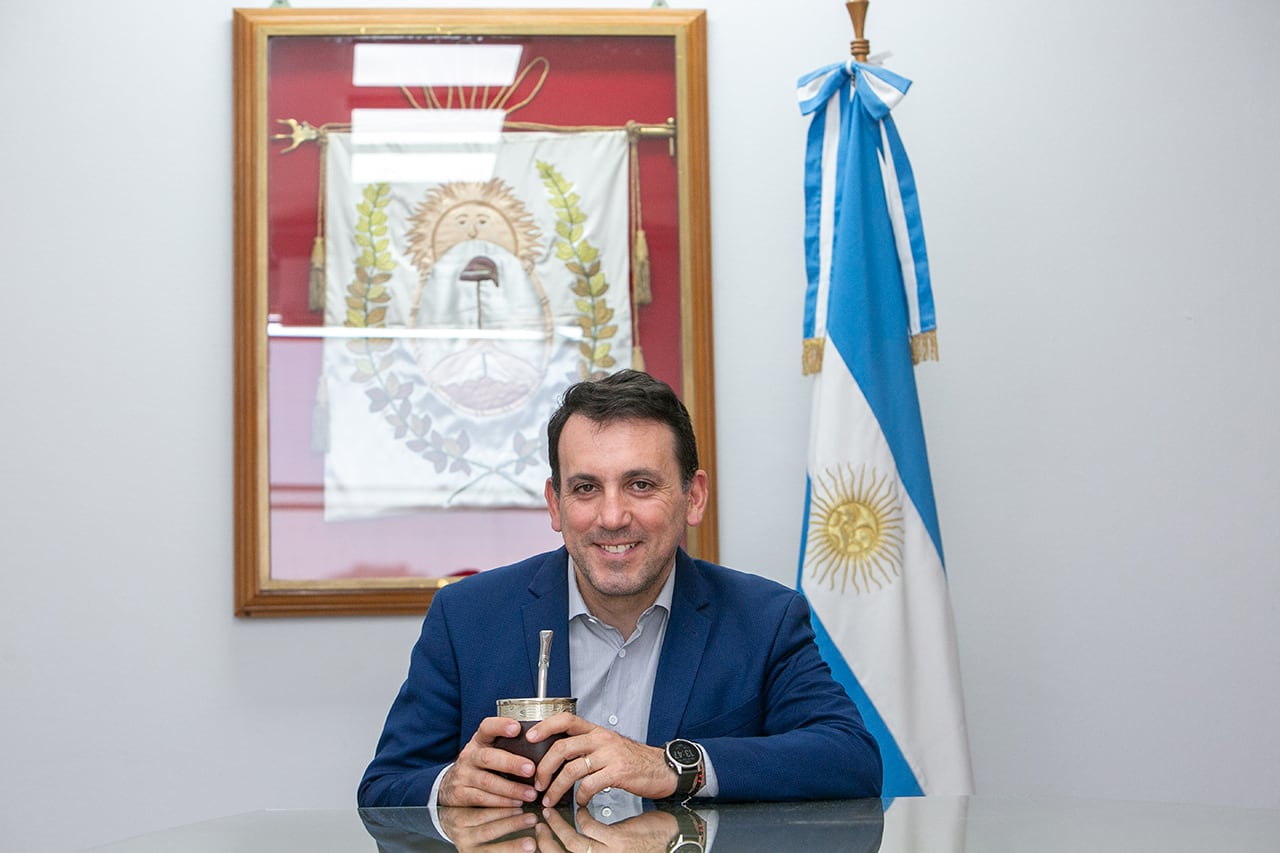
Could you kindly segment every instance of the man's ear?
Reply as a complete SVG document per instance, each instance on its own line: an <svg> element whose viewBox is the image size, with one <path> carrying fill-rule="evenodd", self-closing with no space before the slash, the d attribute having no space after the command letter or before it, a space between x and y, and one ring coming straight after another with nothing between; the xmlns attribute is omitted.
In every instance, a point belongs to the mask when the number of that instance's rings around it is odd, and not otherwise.
<svg viewBox="0 0 1280 853"><path fill-rule="evenodd" d="M696 526L701 523L706 509L709 493L708 478L705 470L699 468L696 472L687 489L688 501L686 522L688 526Z"/></svg>
<svg viewBox="0 0 1280 853"><path fill-rule="evenodd" d="M548 478L545 483L544 494L550 517L552 529L556 532L561 532L560 511L558 498L553 487L551 478Z"/></svg>

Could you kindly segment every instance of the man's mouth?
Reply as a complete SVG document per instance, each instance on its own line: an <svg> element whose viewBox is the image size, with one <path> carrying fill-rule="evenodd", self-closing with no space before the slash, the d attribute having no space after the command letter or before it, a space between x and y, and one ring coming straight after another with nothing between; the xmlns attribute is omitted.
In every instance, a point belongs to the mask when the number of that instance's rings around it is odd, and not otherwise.
<svg viewBox="0 0 1280 853"><path fill-rule="evenodd" d="M622 554L634 547L636 543L612 544L606 544L602 543L599 547L607 553L614 554Z"/></svg>

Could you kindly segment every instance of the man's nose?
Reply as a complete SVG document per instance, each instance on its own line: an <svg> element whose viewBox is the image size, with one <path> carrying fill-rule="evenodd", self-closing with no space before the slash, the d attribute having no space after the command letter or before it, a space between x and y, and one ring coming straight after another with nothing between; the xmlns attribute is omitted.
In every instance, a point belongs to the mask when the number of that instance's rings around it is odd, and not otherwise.
<svg viewBox="0 0 1280 853"><path fill-rule="evenodd" d="M620 529L626 527L629 523L630 514L629 503L625 495L619 490L606 490L600 506L600 524L607 529Z"/></svg>

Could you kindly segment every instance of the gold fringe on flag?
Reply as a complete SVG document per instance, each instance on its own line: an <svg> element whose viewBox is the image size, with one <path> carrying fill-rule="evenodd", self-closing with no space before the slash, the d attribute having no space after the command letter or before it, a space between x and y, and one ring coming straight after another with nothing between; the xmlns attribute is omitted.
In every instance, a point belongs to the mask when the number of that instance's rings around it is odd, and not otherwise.
<svg viewBox="0 0 1280 853"><path fill-rule="evenodd" d="M910 343L913 364L919 364L923 361L939 361L938 347L935 329L912 336Z"/></svg>
<svg viewBox="0 0 1280 853"><path fill-rule="evenodd" d="M918 364L924 361L937 361L939 358L936 329L911 336L910 343L913 364ZM810 375L821 372L823 363L823 351L825 338L817 337L803 340L802 363L802 375Z"/></svg>
<svg viewBox="0 0 1280 853"><path fill-rule="evenodd" d="M816 338L808 338L803 341L802 360L802 375L812 375L820 372L822 368L825 338L818 337Z"/></svg>

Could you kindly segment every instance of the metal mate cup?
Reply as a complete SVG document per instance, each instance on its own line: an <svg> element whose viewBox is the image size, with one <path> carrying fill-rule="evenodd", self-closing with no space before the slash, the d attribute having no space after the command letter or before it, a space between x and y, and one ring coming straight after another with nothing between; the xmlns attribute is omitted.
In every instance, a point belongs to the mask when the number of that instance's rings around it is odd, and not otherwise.
<svg viewBox="0 0 1280 853"><path fill-rule="evenodd" d="M526 732L540 721L560 712L576 713L576 698L510 698L497 700L497 715L518 720L521 728L520 736L512 738L495 738L495 746L531 760L536 767L553 743L567 735L561 733L536 743L529 743L525 737ZM511 779L532 785L534 778L504 774Z"/></svg>
<svg viewBox="0 0 1280 853"><path fill-rule="evenodd" d="M576 713L576 698L538 698L516 698L498 699L497 704L497 715L522 721L536 722L562 712Z"/></svg>

